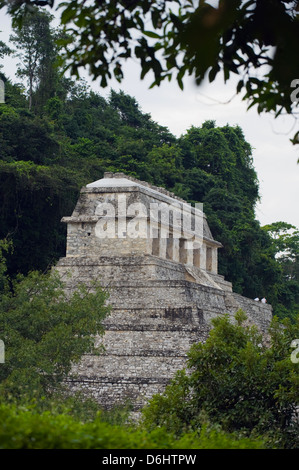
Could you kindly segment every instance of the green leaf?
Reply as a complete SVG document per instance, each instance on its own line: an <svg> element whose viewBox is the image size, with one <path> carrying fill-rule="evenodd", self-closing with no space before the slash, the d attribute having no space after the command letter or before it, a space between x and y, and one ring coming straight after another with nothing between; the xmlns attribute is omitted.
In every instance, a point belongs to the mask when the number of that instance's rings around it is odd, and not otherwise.
<svg viewBox="0 0 299 470"><path fill-rule="evenodd" d="M215 78L217 74L220 70L220 68L218 64L216 66L212 67L210 71L209 72L209 80L210 82L214 81Z"/></svg>
<svg viewBox="0 0 299 470"><path fill-rule="evenodd" d="M64 24L68 23L69 21L75 17L76 17L77 12L76 8L69 6L62 12L61 17L61 23Z"/></svg>
<svg viewBox="0 0 299 470"><path fill-rule="evenodd" d="M151 31L143 31L143 34L149 37L157 39L162 39L162 37L156 33Z"/></svg>

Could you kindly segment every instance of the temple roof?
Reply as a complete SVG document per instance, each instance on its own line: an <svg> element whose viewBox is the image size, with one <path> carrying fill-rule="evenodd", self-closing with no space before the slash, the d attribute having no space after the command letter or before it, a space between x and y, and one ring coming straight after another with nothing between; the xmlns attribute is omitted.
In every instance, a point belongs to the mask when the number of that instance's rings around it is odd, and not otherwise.
<svg viewBox="0 0 299 470"><path fill-rule="evenodd" d="M88 184L86 186L87 189L108 188L130 188L137 187L143 190L145 189L150 192L154 195L158 197L162 195L168 198L174 199L184 204L188 204L185 200L177 196L173 193L169 191L162 187L158 187L151 184L145 181L141 181L123 173L119 173L105 172L103 178Z"/></svg>
<svg viewBox="0 0 299 470"><path fill-rule="evenodd" d="M86 185L86 187L113 187L134 186L142 186L142 185L136 182L134 182L126 178L103 178Z"/></svg>

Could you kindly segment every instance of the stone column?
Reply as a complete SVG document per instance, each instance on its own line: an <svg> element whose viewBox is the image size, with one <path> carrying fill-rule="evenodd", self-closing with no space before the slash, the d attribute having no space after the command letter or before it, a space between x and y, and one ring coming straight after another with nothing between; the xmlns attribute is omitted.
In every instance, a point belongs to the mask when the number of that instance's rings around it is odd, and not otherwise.
<svg viewBox="0 0 299 470"><path fill-rule="evenodd" d="M160 235L158 223L151 221L148 230L150 239L151 253L152 255L159 256L160 249L159 242L159 237Z"/></svg>
<svg viewBox="0 0 299 470"><path fill-rule="evenodd" d="M159 255L160 257L165 259L166 257L167 242L167 238L159 238Z"/></svg>
<svg viewBox="0 0 299 470"><path fill-rule="evenodd" d="M179 259L180 263L185 264L187 264L187 253L186 244L186 240L181 238L180 240L179 238Z"/></svg>
<svg viewBox="0 0 299 470"><path fill-rule="evenodd" d="M148 231L146 243L146 253L148 254L152 254L153 247L152 246L153 239L150 233L149 228Z"/></svg>
<svg viewBox="0 0 299 470"><path fill-rule="evenodd" d="M206 270L210 272L212 271L212 248L209 246L207 246L206 253Z"/></svg>
<svg viewBox="0 0 299 470"><path fill-rule="evenodd" d="M213 248L212 251L212 262L211 271L216 274L218 273L218 252L217 248Z"/></svg>
<svg viewBox="0 0 299 470"><path fill-rule="evenodd" d="M156 237L157 238L152 238L152 254L156 256L160 256L160 239Z"/></svg>
<svg viewBox="0 0 299 470"><path fill-rule="evenodd" d="M206 269L206 245L203 243L200 250L200 265L201 269L207 270Z"/></svg>
<svg viewBox="0 0 299 470"><path fill-rule="evenodd" d="M168 238L166 240L166 258L170 260L173 260L173 235L174 234L170 233Z"/></svg>
<svg viewBox="0 0 299 470"><path fill-rule="evenodd" d="M200 268L200 262L201 248L197 247L196 246L193 250L193 265L196 267Z"/></svg>
<svg viewBox="0 0 299 470"><path fill-rule="evenodd" d="M186 264L189 265L193 266L193 242L191 241L186 240L185 242L186 254Z"/></svg>
<svg viewBox="0 0 299 470"><path fill-rule="evenodd" d="M173 238L173 255L172 257L173 261L180 262L179 247L179 238Z"/></svg>

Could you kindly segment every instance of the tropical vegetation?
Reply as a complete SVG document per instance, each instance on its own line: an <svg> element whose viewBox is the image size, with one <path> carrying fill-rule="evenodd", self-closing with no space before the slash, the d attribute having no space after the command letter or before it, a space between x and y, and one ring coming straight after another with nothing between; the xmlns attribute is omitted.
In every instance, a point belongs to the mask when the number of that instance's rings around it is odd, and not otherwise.
<svg viewBox="0 0 299 470"><path fill-rule="evenodd" d="M285 221L276 221L262 228L256 217L255 207L259 197L259 184L253 162L252 149L239 126L218 126L214 120L196 124L179 137L152 120L150 115L143 112L134 97L112 90L107 99L89 89L84 81L74 81L65 77L57 64L64 32L51 27L51 16L40 11L26 20L26 30L15 27L11 48L0 42L0 60L8 54L16 54L20 62L17 74L22 83L14 83L0 70L0 77L5 83L5 102L0 105L0 338L5 344L5 363L0 365L0 447L14 448L67 447L106 448L118 446L186 448L296 447L298 434L294 418L298 404L298 360L291 361L292 341L298 337L299 287L298 274L299 230ZM235 291L250 298L266 296L276 317L269 333L269 342L265 344L254 329L247 327L240 311L234 325L223 318L216 320L210 339L203 345L194 345L189 354L189 371L181 371L163 395L153 398L144 412L144 422L138 426L122 427L126 413L106 414L93 401L65 395L64 381L72 366L85 353L94 352L94 337L103 333L102 321L109 312L106 293L96 284L91 290L82 284L70 299L66 295L61 282L51 269L65 252L66 231L60 217L72 214L81 186L103 177L105 171L122 172L170 190L190 203L202 202L213 236L223 244L219 259L219 272L232 282Z"/></svg>

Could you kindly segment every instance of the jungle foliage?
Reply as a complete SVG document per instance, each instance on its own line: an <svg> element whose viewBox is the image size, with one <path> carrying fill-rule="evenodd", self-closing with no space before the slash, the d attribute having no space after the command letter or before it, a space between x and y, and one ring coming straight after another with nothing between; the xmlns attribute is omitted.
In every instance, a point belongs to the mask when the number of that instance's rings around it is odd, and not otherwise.
<svg viewBox="0 0 299 470"><path fill-rule="evenodd" d="M223 244L219 257L219 272L233 283L235 291L252 298L265 296L281 316L292 316L298 312L298 237L293 238L296 256L286 254L287 261L279 256L282 247L273 242L274 231L262 229L255 217L255 205L259 198L259 185L252 158L252 149L239 126L217 126L215 121L208 121L192 127L179 137L173 136L168 129L153 121L150 115L143 112L134 98L113 89L107 99L89 89L85 82L66 79L57 65L59 46L53 46L61 31L51 29L51 15L40 13L31 17L31 42L16 26L13 39L23 66L21 73L24 80L23 84L14 84L2 74L5 85L5 103L0 105L0 239L11 239L15 250L6 257L9 275L25 274L34 269L45 271L65 253L66 232L60 217L71 214L82 186L103 176L104 171L120 171L170 190L190 203L202 202L214 238ZM32 64L27 60L34 44L37 49L36 65L32 84L27 79L32 75ZM42 29L45 40L39 43L38 38ZM291 279L286 272L286 265L293 273ZM3 53L10 54L9 49L3 49Z"/></svg>
<svg viewBox="0 0 299 470"><path fill-rule="evenodd" d="M81 359L82 355L86 353L92 353L96 354L102 352L101 346L95 348L95 335L101 336L104 332L102 321L109 314L110 308L104 304L108 295L96 284L88 288L84 285L79 285L76 291L70 296L66 293L61 279L55 271L44 274L34 271L25 276L19 274L13 281L7 274L4 253L12 249L11 243L0 241L0 327L1 341L5 344L4 360L0 368L0 401L22 403L34 402L40 406L46 398L48 403L52 396L58 397L63 391L64 380L70 375L72 366Z"/></svg>
<svg viewBox="0 0 299 470"><path fill-rule="evenodd" d="M150 432L134 425L118 426L110 424L103 420L100 412L93 420L81 421L70 416L66 407L62 412L52 413L48 412L38 413L33 406L18 407L14 405L0 404L0 417L2 425L0 431L0 449L141 449L265 449L266 445L261 438L251 439L224 432L220 430L204 428L198 433L186 433L178 438L172 433L167 432L164 428L158 428Z"/></svg>
<svg viewBox="0 0 299 470"><path fill-rule="evenodd" d="M212 83L218 75L223 75L225 83L233 74L239 78L236 93L244 92L244 99L249 100L249 106L257 106L258 112L274 112L277 116L282 112L292 113L298 101L294 103L291 98L291 84L298 76L298 64L294 57L299 36L298 0L221 0L217 3L206 0L181 2L180 0L162 0L158 2L147 0L129 2L122 0L81 2L74 0L59 2L52 0L0 0L0 7L6 7L14 20L14 24L18 24L39 7L49 6L58 10L61 15L60 22L64 26L66 34L62 41L66 63L73 73L77 75L82 67L87 67L93 77L101 79L101 86L105 86L112 76L121 81L123 74L123 63L133 57L140 65L141 78L150 73L154 76L153 85L158 85L165 79L170 80L174 78L182 89L185 76L190 74L199 85L207 74Z"/></svg>
<svg viewBox="0 0 299 470"><path fill-rule="evenodd" d="M290 423L298 397L298 363L290 362L291 342L298 334L297 316L299 299L298 266L298 230L285 222L277 222L262 228L255 217L255 206L259 196L258 180L253 164L251 147L239 126L217 126L213 120L193 126L178 138L143 112L134 97L112 90L107 99L89 89L83 81L74 82L60 74L55 64L59 48L55 47L50 15L32 16L31 39L36 40L41 30L52 45L49 49L46 42L35 42L38 54L32 82L32 64L25 60L19 74L23 84L14 84L1 72L0 77L5 83L5 103L0 104L0 247L0 332L6 346L6 359L0 370L0 446L7 448L234 448L295 447L296 434ZM234 290L248 297L266 296L279 318L285 318L284 329L274 322L271 332L271 344L266 348L255 330L242 325L242 314L237 319L237 325L230 324L225 317L217 319L211 337L205 345L195 345L190 352L189 363L194 370L188 375L182 370L163 396L155 397L145 412L144 428L115 427L111 424L119 417L99 415L97 405L77 397L65 397L61 386L73 362L79 360L83 353L93 351L93 335L102 333L102 320L109 310L104 305L107 296L98 288L92 294L83 285L70 300L66 298L61 281L50 273L50 268L65 252L65 227L60 223L61 217L71 214L82 186L103 176L104 171L120 171L170 190L190 203L202 202L214 237L223 244L219 258L219 272L233 282ZM14 39L20 60L27 57L32 43L16 29ZM13 52L0 43L0 58Z"/></svg>
<svg viewBox="0 0 299 470"><path fill-rule="evenodd" d="M224 432L235 433L252 438L262 435L270 447L289 448L299 448L298 397L299 373L298 366L298 345L296 341L297 350L293 351L292 347L294 338L299 338L299 315L295 324L285 321L283 327L275 318L269 330L269 337L265 340L255 327L246 325L246 315L240 310L236 315L236 325L226 316L213 319L213 328L206 342L192 345L188 356L187 371L179 371L163 393L155 395L143 410L144 423L148 431L161 426L178 436L185 432L193 432L201 428L206 421L221 428Z"/></svg>

